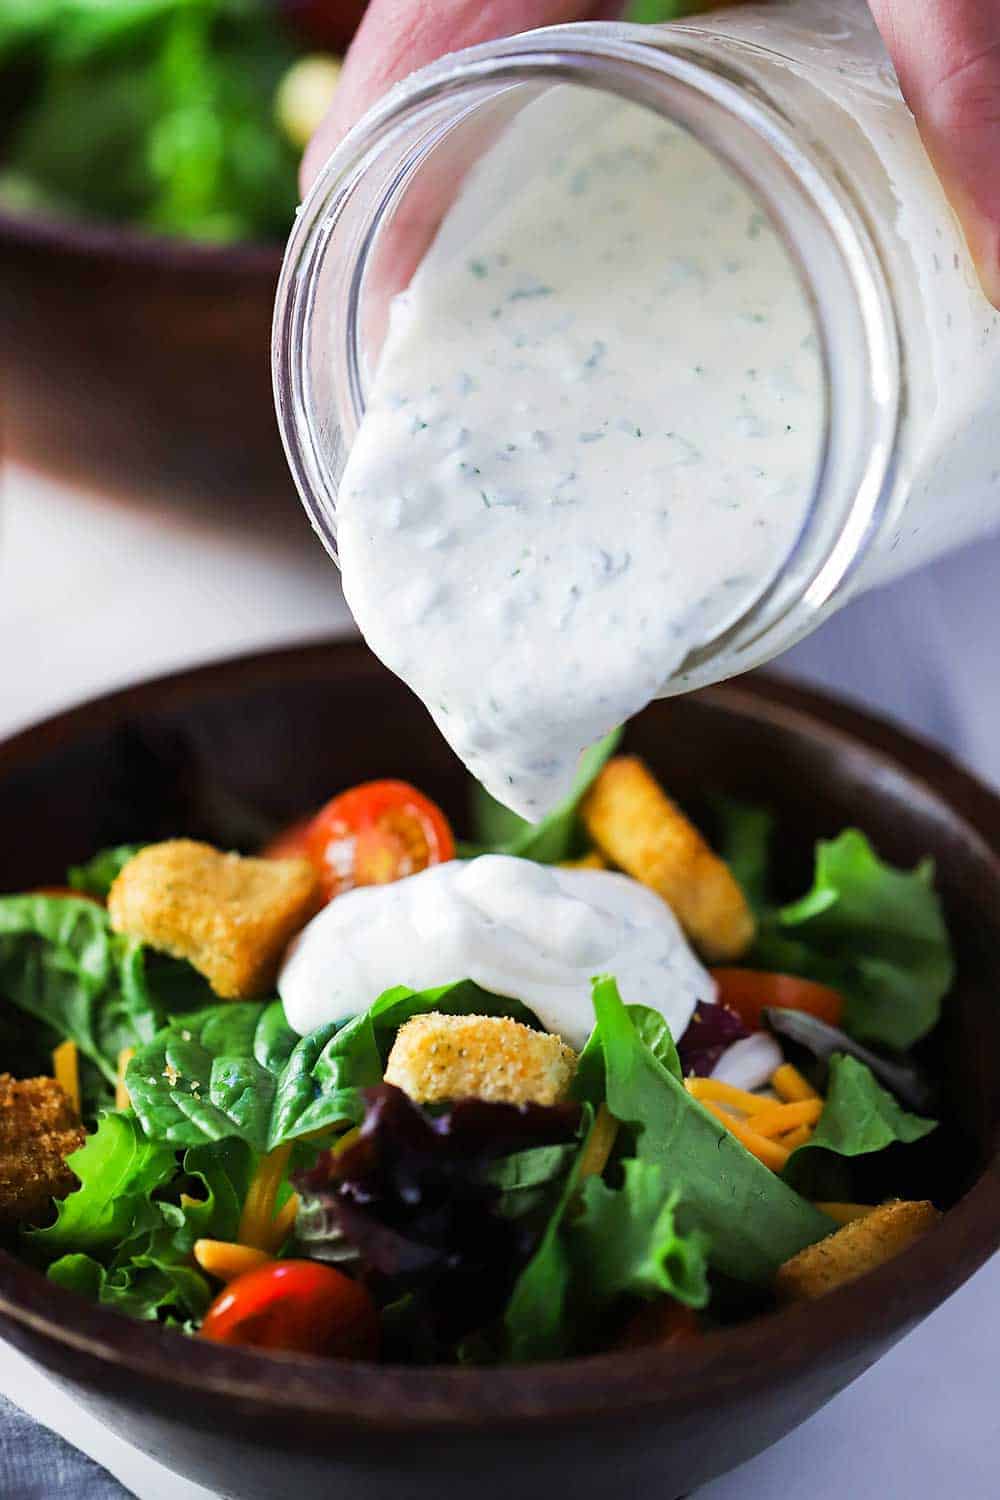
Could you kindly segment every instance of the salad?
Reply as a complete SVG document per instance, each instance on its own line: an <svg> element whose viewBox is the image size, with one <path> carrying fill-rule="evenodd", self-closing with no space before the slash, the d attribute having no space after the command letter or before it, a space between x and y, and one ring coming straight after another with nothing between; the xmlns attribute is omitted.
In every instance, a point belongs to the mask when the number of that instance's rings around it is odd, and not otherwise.
<svg viewBox="0 0 1000 1500"><path fill-rule="evenodd" d="M302 149L322 117L338 81L339 59L364 8L362 3L280 0L0 0L0 69L5 101L0 202L16 211L131 223L152 231L210 241L283 240L298 202L297 171Z"/></svg>
<svg viewBox="0 0 1000 1500"><path fill-rule="evenodd" d="M0 0L0 84L4 99L0 204L17 212L129 223L154 232L216 242L284 240L299 200L297 173L301 152L324 116L338 82L340 59L365 9L365 0ZM633 0L628 19L661 22L699 7L687 0Z"/></svg>
<svg viewBox="0 0 1000 1500"><path fill-rule="evenodd" d="M690 1339L788 1300L816 1297L890 1258L933 1224L938 1212L926 1199L899 1200L900 1185L920 1181L920 1143L935 1130L934 1091L911 1052L934 1028L954 975L951 951L929 861L907 871L886 864L857 829L817 844L812 885L793 902L774 900L769 814L726 800L715 805L714 849L636 756L619 753L616 735L585 755L572 796L540 825L526 825L476 788L475 842L457 844L444 813L412 785L380 780L344 791L250 857L184 838L105 850L68 872L66 885L0 898L0 1096L0 1221L9 1246L61 1285L116 1311L214 1341L344 1358L414 1363L515 1363Z"/></svg>

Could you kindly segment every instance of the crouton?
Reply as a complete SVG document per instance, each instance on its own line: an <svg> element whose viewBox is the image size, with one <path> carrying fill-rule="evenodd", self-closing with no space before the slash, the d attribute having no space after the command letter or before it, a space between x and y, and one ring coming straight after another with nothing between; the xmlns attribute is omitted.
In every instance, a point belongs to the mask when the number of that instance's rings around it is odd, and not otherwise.
<svg viewBox="0 0 1000 1500"><path fill-rule="evenodd" d="M400 1088L415 1101L427 1103L471 1097L494 1102L551 1105L564 1096L576 1066L576 1054L557 1036L538 1032L510 1018L429 1013L412 1018L400 1028L389 1057L384 1080Z"/></svg>
<svg viewBox="0 0 1000 1500"><path fill-rule="evenodd" d="M53 1078L41 1077L17 1080L7 1073L0 1074L0 1225L37 1221L47 1217L53 1197L62 1198L77 1186L77 1180L64 1159L83 1145L87 1134L62 1087Z"/></svg>
<svg viewBox="0 0 1000 1500"><path fill-rule="evenodd" d="M929 1201L908 1202L893 1199L863 1217L852 1220L828 1237L804 1249L781 1266L776 1275L775 1285L778 1295L785 1300L811 1300L854 1280L896 1256L929 1229L941 1216Z"/></svg>
<svg viewBox="0 0 1000 1500"><path fill-rule="evenodd" d="M741 889L724 862L714 854L691 823L666 795L640 758L629 756L613 758L605 765L582 802L581 815L588 832L603 855L633 877L657 892L670 905L684 930L707 960L714 962L735 959L747 949L755 935L755 921Z"/></svg>
<svg viewBox="0 0 1000 1500"><path fill-rule="evenodd" d="M220 851L206 844L179 838L146 847L126 863L111 887L107 904L113 928L190 963L204 975L221 998L246 998L266 993L274 983L283 953L290 939L318 909L320 901L316 871L305 859L254 859Z"/></svg>

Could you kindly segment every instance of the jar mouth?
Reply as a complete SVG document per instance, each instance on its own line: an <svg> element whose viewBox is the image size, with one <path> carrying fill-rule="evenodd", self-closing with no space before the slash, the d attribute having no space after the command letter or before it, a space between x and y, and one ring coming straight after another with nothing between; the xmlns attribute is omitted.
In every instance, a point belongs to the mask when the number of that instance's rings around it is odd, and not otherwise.
<svg viewBox="0 0 1000 1500"><path fill-rule="evenodd" d="M849 586L890 512L896 485L896 438L901 415L899 342L893 302L875 244L849 190L794 133L790 124L728 52L723 69L709 34L680 27L590 23L541 29L453 54L416 73L369 111L331 156L300 210L287 246L277 293L271 363L279 428L295 482L314 529L336 562L336 487L364 409L364 369L361 355L362 287L381 228L415 171L472 114L526 85L577 84L646 105L688 131L749 186L771 218L808 297L817 336L826 397L813 489L797 536L771 581L735 620L695 649L663 687L666 693L700 686L757 665L810 631Z"/></svg>

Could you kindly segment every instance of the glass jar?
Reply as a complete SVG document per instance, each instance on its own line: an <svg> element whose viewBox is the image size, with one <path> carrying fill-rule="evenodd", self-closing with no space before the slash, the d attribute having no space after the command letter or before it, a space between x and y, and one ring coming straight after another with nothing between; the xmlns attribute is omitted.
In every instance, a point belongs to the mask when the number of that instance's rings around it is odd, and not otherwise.
<svg viewBox="0 0 1000 1500"><path fill-rule="evenodd" d="M557 84L576 84L648 106L689 132L749 185L788 249L811 303L822 363L825 412L813 493L797 538L763 589L735 619L697 646L663 688L668 693L733 675L781 653L859 590L883 582L1000 523L1000 317L984 298L954 214L925 154L863 0L769 0L658 27L606 23L570 25L507 38L447 57L399 85L364 118L333 155L303 206L288 246L277 299L273 353L277 414L292 471L314 527L335 559L337 491L385 332L388 297L405 286L459 181L528 103Z"/></svg>

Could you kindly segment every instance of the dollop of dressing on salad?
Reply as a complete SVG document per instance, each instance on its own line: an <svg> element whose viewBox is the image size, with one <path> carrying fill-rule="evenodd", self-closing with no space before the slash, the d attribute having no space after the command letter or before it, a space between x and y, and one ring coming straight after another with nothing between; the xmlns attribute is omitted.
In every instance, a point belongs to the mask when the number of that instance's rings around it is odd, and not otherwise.
<svg viewBox="0 0 1000 1500"><path fill-rule="evenodd" d="M419 991L469 978L493 994L522 1001L547 1029L579 1049L592 1030L591 978L601 972L615 975L624 1002L647 1005L663 1014L675 1039L684 1033L697 1002L715 999L715 985L688 946L672 911L658 896L629 877L612 872L544 866L510 856L485 855L470 861L451 861L392 884L358 888L339 897L322 910L296 939L280 973L278 988L290 1025L303 1036L323 1024L351 1019L387 989L403 984Z"/></svg>
<svg viewBox="0 0 1000 1500"><path fill-rule="evenodd" d="M499 800L535 821L569 790L579 752L655 697L692 650L732 624L765 589L794 545L810 496L822 431L822 378L812 315L792 263L756 199L708 149L652 111L587 89L561 86L528 105L471 174L406 292L398 297L338 498L338 546L346 598L372 650L417 692L467 767Z"/></svg>

